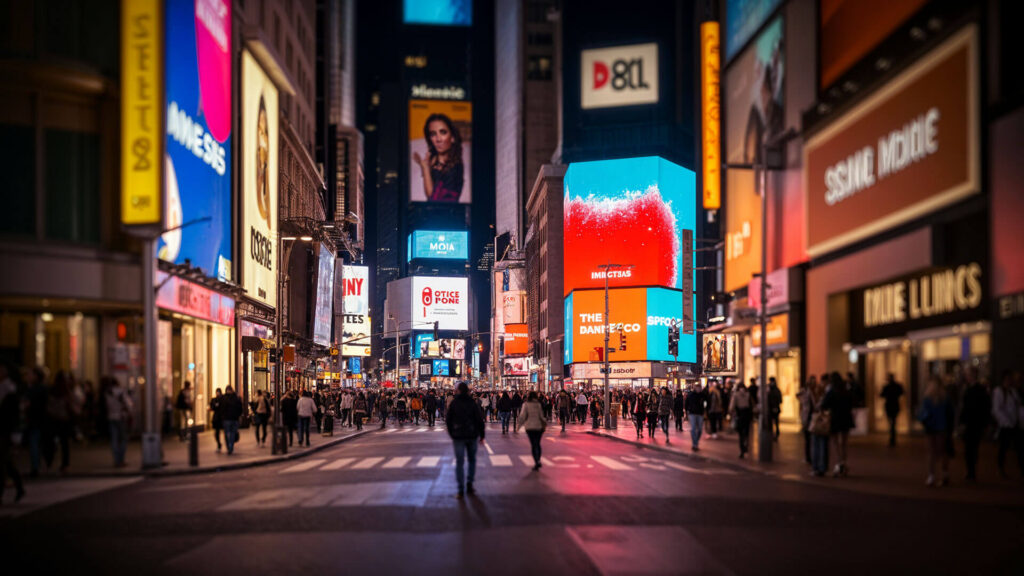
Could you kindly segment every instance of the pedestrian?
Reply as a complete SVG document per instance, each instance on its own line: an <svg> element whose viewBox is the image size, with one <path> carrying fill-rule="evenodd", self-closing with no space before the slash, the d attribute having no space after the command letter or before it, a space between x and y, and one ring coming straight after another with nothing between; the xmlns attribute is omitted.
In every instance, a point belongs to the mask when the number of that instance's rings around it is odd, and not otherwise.
<svg viewBox="0 0 1024 576"><path fill-rule="evenodd" d="M408 420L408 401L404 393L399 393L395 401L395 408L396 420L400 427Z"/></svg>
<svg viewBox="0 0 1024 576"><path fill-rule="evenodd" d="M777 443L780 433L780 417L782 401L782 394L775 377L769 377L768 405L769 407L770 423L773 428L774 439Z"/></svg>
<svg viewBox="0 0 1024 576"><path fill-rule="evenodd" d="M257 397L255 402L254 417L254 424L256 440L258 446L265 446L266 442L268 424L271 412L268 396L263 390L257 390Z"/></svg>
<svg viewBox="0 0 1024 576"><path fill-rule="evenodd" d="M241 400L234 390L232 386L228 385L225 390L222 402L222 414L225 442L228 455L232 455L235 445L240 439L239 432L239 420L243 413L243 405Z"/></svg>
<svg viewBox="0 0 1024 576"><path fill-rule="evenodd" d="M508 433L512 407L512 400L507 391L505 391L497 402L497 408L501 423L503 435Z"/></svg>
<svg viewBox="0 0 1024 576"><path fill-rule="evenodd" d="M799 403L799 412L801 427L804 439L804 451L805 461L808 465L812 463L811 445L812 443L812 435L810 431L810 422L813 411L813 401L811 397L811 390L817 386L817 381L815 376L811 375L808 381L803 383L800 390L797 394L797 398Z"/></svg>
<svg viewBox="0 0 1024 576"><path fill-rule="evenodd" d="M692 443L692 450L695 452L699 451L699 443L703 429L703 424L707 398L706 391L701 388L700 382L696 382L686 396L685 405L685 410L688 416L690 427L690 432Z"/></svg>
<svg viewBox="0 0 1024 576"><path fill-rule="evenodd" d="M572 409L572 402L568 392L563 388L559 393L556 401L559 415L559 419L561 426L561 432L565 433L565 427L571 416L570 413Z"/></svg>
<svg viewBox="0 0 1024 576"><path fill-rule="evenodd" d="M819 382L812 378L808 386L809 403L811 408L811 414L808 428L811 434L811 452L812 474L819 477L824 476L827 470L829 461L829 439L831 432L831 413L822 407L825 394L825 379Z"/></svg>
<svg viewBox="0 0 1024 576"><path fill-rule="evenodd" d="M49 392L46 385L46 373L41 366L25 370L23 378L26 383L27 409L26 408L28 438L30 457L30 477L35 477L39 475L40 463L44 455L48 460L52 460L52 442L45 442L49 427L47 408Z"/></svg>
<svg viewBox="0 0 1024 576"><path fill-rule="evenodd" d="M419 425L420 414L423 408L422 400L419 392L415 392L412 396L410 400L410 407L413 417L415 425Z"/></svg>
<svg viewBox="0 0 1024 576"><path fill-rule="evenodd" d="M581 389L576 398L576 405L577 419L580 424L586 424L586 415L589 402L587 395Z"/></svg>
<svg viewBox="0 0 1024 576"><path fill-rule="evenodd" d="M433 427L435 424L436 414L438 406L438 400L433 389L429 390L426 398L424 402L424 407L426 414L428 427Z"/></svg>
<svg viewBox="0 0 1024 576"><path fill-rule="evenodd" d="M683 432L683 421L685 410L685 398L682 390L677 390L673 400L672 412L674 417L676 430L679 432Z"/></svg>
<svg viewBox="0 0 1024 576"><path fill-rule="evenodd" d="M893 374L889 373L887 377L887 383L882 389L880 397L884 399L884 405L885 411L889 424L889 446L893 448L896 444L896 434L897 420L900 410L900 400L904 393L904 388L900 383L896 382Z"/></svg>
<svg viewBox="0 0 1024 576"><path fill-rule="evenodd" d="M211 398L208 406L208 410L211 416L211 422L217 446L217 452L222 451L221 433L223 429L223 419L222 415L223 399L223 394L221 388L216 388L214 397Z"/></svg>
<svg viewBox="0 0 1024 576"><path fill-rule="evenodd" d="M296 409L298 418L298 442L301 447L305 439L305 446L310 447L310 424L316 410L316 406L311 394L308 390L304 390L296 405Z"/></svg>
<svg viewBox="0 0 1024 576"><path fill-rule="evenodd" d="M356 430L362 430L363 421L366 416L368 404L363 392L359 392L352 404L353 408Z"/></svg>
<svg viewBox="0 0 1024 576"><path fill-rule="evenodd" d="M352 423L352 414L354 403L353 394L349 391L343 391L341 397L339 404L339 409L341 416L341 425L351 427Z"/></svg>
<svg viewBox="0 0 1024 576"><path fill-rule="evenodd" d="M751 422L753 415L753 408L750 393L740 379L732 393L729 407L729 411L735 423L735 427L739 437L740 459L744 458L749 451L749 438Z"/></svg>
<svg viewBox="0 0 1024 576"><path fill-rule="evenodd" d="M831 441L836 453L837 461L833 470L833 477L848 475L847 456L847 451L849 431L854 427L852 398L846 387L846 383L838 372L832 372L822 403L822 408L830 411Z"/></svg>
<svg viewBox="0 0 1024 576"><path fill-rule="evenodd" d="M544 415L536 391L530 391L517 419L517 427L523 427L526 431L530 443L532 455L535 463L533 470L538 471L542 466L542 457L541 440L547 424L547 420Z"/></svg>
<svg viewBox="0 0 1024 576"><path fill-rule="evenodd" d="M541 405L545 419L550 421L551 417L551 405L547 396L539 393L539 401ZM513 399L513 417L517 419L517 409L515 399ZM518 409L521 409L522 403L521 399L518 406Z"/></svg>
<svg viewBox="0 0 1024 576"><path fill-rule="evenodd" d="M599 426L603 413L603 405L599 394L594 394L589 405L589 410L592 423L592 429L596 430Z"/></svg>
<svg viewBox="0 0 1024 576"><path fill-rule="evenodd" d="M646 416L648 431L648 438L654 438L656 429L658 424L658 410L660 403L660 398L656 389L653 388L648 392L646 406L647 412Z"/></svg>
<svg viewBox="0 0 1024 576"><path fill-rule="evenodd" d="M976 468L981 441L990 421L991 403L986 385L978 380L976 367L969 367L966 374L967 384L962 403L960 421L963 426L963 431L966 474L965 479L969 481L976 481Z"/></svg>
<svg viewBox="0 0 1024 576"><path fill-rule="evenodd" d="M936 464L941 463L942 478L939 486L946 486L949 482L949 456L945 445L947 428L952 424L948 418L948 403L946 392L940 379L933 374L929 379L925 394L920 408L917 417L924 427L927 437L928 457L928 476L925 484L930 487L936 484Z"/></svg>
<svg viewBox="0 0 1024 576"><path fill-rule="evenodd" d="M74 420L72 390L72 377L67 371L59 371L56 375L52 389L47 401L47 414L49 425L49 432L47 442L51 447L47 460L47 467L52 468L54 454L52 446L59 445L61 454L60 474L66 474L70 464L70 442L73 431L73 424Z"/></svg>
<svg viewBox="0 0 1024 576"><path fill-rule="evenodd" d="M19 432L20 400L16 384L11 377L11 369L6 365L0 363L0 505L2 502L8 475L15 487L14 503L19 502L26 494L20 472L14 462L13 451L15 443L12 437Z"/></svg>
<svg viewBox="0 0 1024 576"><path fill-rule="evenodd" d="M192 426L193 420L193 409L194 399L191 381L185 381L182 388L179 392L177 397L175 406L179 413L179 438L181 442L185 442L188 428Z"/></svg>
<svg viewBox="0 0 1024 576"><path fill-rule="evenodd" d="M998 427L998 466L1000 475L1004 478L1008 477L1005 468L1006 453L1011 449L1016 450L1019 469L1024 473L1024 453L1021 449L1020 442L1020 421L1022 405L1019 393L1013 386L1013 377L1010 371L1006 369L1001 376L1001 383L994 391L992 397L992 414Z"/></svg>
<svg viewBox="0 0 1024 576"><path fill-rule="evenodd" d="M477 440L483 445L485 438L485 426L483 413L470 396L468 385L464 382L459 382L457 392L450 404L445 416L447 430L452 440L456 459L456 478L458 490L457 497L462 499L465 493L475 494L474 485L476 466ZM464 472L464 460L469 457L468 476Z"/></svg>
<svg viewBox="0 0 1024 576"><path fill-rule="evenodd" d="M708 411L707 416L709 424L710 439L718 439L718 431L722 430L722 423L725 404L720 383L715 380L710 389L707 404Z"/></svg>
<svg viewBox="0 0 1024 576"><path fill-rule="evenodd" d="M658 416L662 430L666 437L666 443L670 443L669 438L669 419L673 403L673 398L671 393L667 387L662 387L662 393L659 401L658 410Z"/></svg>
<svg viewBox="0 0 1024 576"><path fill-rule="evenodd" d="M133 405L130 397L117 379L106 375L100 381L101 395L104 401L107 416L111 447L115 468L121 468L125 466L125 456L127 444L127 437Z"/></svg>
<svg viewBox="0 0 1024 576"><path fill-rule="evenodd" d="M288 432L289 442L289 446L293 445L294 438L298 425L297 398L294 390L289 390L284 396L281 401L281 409L282 423ZM300 445L301 443L301 435L300 437Z"/></svg>
<svg viewBox="0 0 1024 576"><path fill-rule="evenodd" d="M511 415L513 424L512 426L513 432L516 432L518 427L518 415L524 403L523 397L517 389L511 397L512 409ZM541 395L542 407L545 408L545 417L550 419L550 403L545 395Z"/></svg>

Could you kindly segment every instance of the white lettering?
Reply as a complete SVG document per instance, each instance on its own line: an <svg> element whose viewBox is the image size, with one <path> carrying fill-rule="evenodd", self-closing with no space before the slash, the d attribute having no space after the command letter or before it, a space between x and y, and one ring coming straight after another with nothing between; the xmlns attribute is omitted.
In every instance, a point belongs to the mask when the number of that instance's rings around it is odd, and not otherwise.
<svg viewBox="0 0 1024 576"><path fill-rule="evenodd" d="M176 102L172 101L168 106L167 117L167 133L176 142L184 147L212 168L218 175L223 176L226 170L225 153L225 148L209 135L198 122L194 121L185 111L180 109Z"/></svg>

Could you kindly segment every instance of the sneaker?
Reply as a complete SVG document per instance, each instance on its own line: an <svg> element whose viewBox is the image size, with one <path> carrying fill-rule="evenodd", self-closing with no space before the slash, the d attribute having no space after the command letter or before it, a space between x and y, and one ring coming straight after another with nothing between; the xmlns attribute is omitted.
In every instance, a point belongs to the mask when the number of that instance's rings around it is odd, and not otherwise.
<svg viewBox="0 0 1024 576"><path fill-rule="evenodd" d="M471 495L476 493L475 489L474 488L473 482L468 482L466 488L466 493L471 494Z"/></svg>
<svg viewBox="0 0 1024 576"><path fill-rule="evenodd" d="M841 475L842 469L840 464L836 464L833 469L833 477L838 477Z"/></svg>

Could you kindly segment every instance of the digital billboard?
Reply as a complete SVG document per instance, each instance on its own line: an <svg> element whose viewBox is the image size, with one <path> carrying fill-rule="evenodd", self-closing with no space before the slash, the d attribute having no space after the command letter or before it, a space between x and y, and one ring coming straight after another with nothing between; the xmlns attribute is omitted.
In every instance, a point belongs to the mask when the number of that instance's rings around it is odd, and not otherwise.
<svg viewBox="0 0 1024 576"><path fill-rule="evenodd" d="M468 280L464 277L432 277L414 276L411 281L411 317L415 328L422 328L437 321L439 330L468 330Z"/></svg>
<svg viewBox="0 0 1024 576"><path fill-rule="evenodd" d="M314 321L313 340L318 344L326 346L330 344L330 334L332 322L332 302L334 283L335 257L323 244L319 244L319 251L316 295Z"/></svg>
<svg viewBox="0 0 1024 576"><path fill-rule="evenodd" d="M726 60L731 60L743 47L757 31L779 5L782 0L726 0Z"/></svg>
<svg viewBox="0 0 1024 576"><path fill-rule="evenodd" d="M159 259L181 265L187 259L206 274L225 281L232 279L231 118L232 120L231 0L166 0L166 46L174 48L166 51L165 64L166 127L165 182L165 227L170 230L161 236L156 246Z"/></svg>
<svg viewBox="0 0 1024 576"><path fill-rule="evenodd" d="M737 374L738 338L736 334L726 333L703 333L702 357L704 374Z"/></svg>
<svg viewBox="0 0 1024 576"><path fill-rule="evenodd" d="M419 258L428 259L445 259L468 260L468 231L450 231L416 230L408 238L408 261Z"/></svg>
<svg viewBox="0 0 1024 576"><path fill-rule="evenodd" d="M403 23L408 24L434 25L447 26L472 26L472 0L403 0Z"/></svg>
<svg viewBox="0 0 1024 576"><path fill-rule="evenodd" d="M242 285L251 297L271 306L276 306L277 278L276 250L278 198L278 93L275 86L247 49L242 51L242 119L241 126L242 148L242 243Z"/></svg>
<svg viewBox="0 0 1024 576"><path fill-rule="evenodd" d="M413 99L409 101L409 123L408 130L410 163L409 192L410 201L417 202L469 204L472 199L471 179L472 103L467 101Z"/></svg>
<svg viewBox="0 0 1024 576"><path fill-rule="evenodd" d="M433 375L438 376L450 376L450 364L449 360L432 360L433 370Z"/></svg>
<svg viewBox="0 0 1024 576"><path fill-rule="evenodd" d="M748 50L728 68L726 79L726 157L728 162L749 164L760 162L762 144L769 141L783 133L785 126L784 89L785 83L783 21L780 16L767 25Z"/></svg>
<svg viewBox="0 0 1024 576"><path fill-rule="evenodd" d="M502 364L502 372L503 376L526 376L530 374L531 362L530 357L520 357L518 358L504 358Z"/></svg>
<svg viewBox="0 0 1024 576"><path fill-rule="evenodd" d="M658 43L651 43L583 50L581 54L581 109L590 109L649 104L655 104L659 101L658 72Z"/></svg>
<svg viewBox="0 0 1024 576"><path fill-rule="evenodd" d="M609 306L609 347L614 350L609 357L610 361L665 361L696 362L696 336L692 334L680 334L678 355L670 355L668 349L669 328L682 320L682 291L663 288L640 287L611 289L608 294ZM588 362L593 351L604 346L604 290L579 290L573 292L565 301L565 331L564 363ZM625 335L627 349L619 350L620 338Z"/></svg>
<svg viewBox="0 0 1024 576"><path fill-rule="evenodd" d="M504 355L509 356L526 355L529 350L529 343L528 324L518 323L516 324L505 324L504 331Z"/></svg>
<svg viewBox="0 0 1024 576"><path fill-rule="evenodd" d="M415 338L415 347L412 355L417 358L433 358L454 359L463 360L465 355L465 340L461 339L447 339L433 340L432 334L417 334Z"/></svg>
<svg viewBox="0 0 1024 576"><path fill-rule="evenodd" d="M365 266L355 266L343 265L341 269L341 277L339 281L341 288L342 342L352 341L341 346L341 354L345 356L371 356L371 343L368 337L371 332L371 327L369 313L369 288L368 283L369 269ZM352 340L361 336L367 336L366 339Z"/></svg>
<svg viewBox="0 0 1024 576"><path fill-rule="evenodd" d="M695 230L696 210L696 177L694 172L658 157L636 158L575 163L568 167L564 180L564 294L583 288L604 288L605 272L599 267L609 262L624 265L633 265L632 269L613 270L607 275L610 287L645 286L660 286L679 289L682 285L682 230Z"/></svg>

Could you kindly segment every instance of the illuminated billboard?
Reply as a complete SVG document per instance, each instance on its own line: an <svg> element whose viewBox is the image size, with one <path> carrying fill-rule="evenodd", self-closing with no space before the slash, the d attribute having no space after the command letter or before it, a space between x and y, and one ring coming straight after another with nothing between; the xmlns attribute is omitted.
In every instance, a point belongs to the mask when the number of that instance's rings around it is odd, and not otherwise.
<svg viewBox="0 0 1024 576"><path fill-rule="evenodd" d="M526 376L530 374L531 360L529 357L520 357L518 358L504 358L502 364L502 376Z"/></svg>
<svg viewBox="0 0 1024 576"><path fill-rule="evenodd" d="M165 227L170 230L160 237L157 247L158 258L182 265L186 259L209 275L221 280L232 280L232 232L231 159L232 80L231 33L232 12L230 0L166 0L166 45L174 48L166 51L165 64L166 126L165 185Z"/></svg>
<svg viewBox="0 0 1024 576"><path fill-rule="evenodd" d="M369 312L368 283L369 269L365 266L350 266L346 265L341 267L341 277L339 281L341 288L342 342L349 342L341 346L341 354L345 356L371 356L371 343L368 337L371 331L371 326ZM366 335L365 339L352 340Z"/></svg>
<svg viewBox="0 0 1024 576"><path fill-rule="evenodd" d="M528 353L529 347L528 325L520 323L518 324L505 324L504 331L504 355L511 356L524 355Z"/></svg>
<svg viewBox="0 0 1024 576"><path fill-rule="evenodd" d="M728 162L749 164L760 162L761 146L783 133L785 121L785 104L784 29L782 17L778 17L768 24L746 52L729 67L726 77L726 157Z"/></svg>
<svg viewBox="0 0 1024 576"><path fill-rule="evenodd" d="M604 288L605 273L601 266L610 262L634 268L613 270L607 275L610 287L645 286L660 286L679 289L682 285L682 230L695 230L696 210L696 177L694 172L658 157L636 158L574 163L568 167L564 180L564 294L583 288Z"/></svg>
<svg viewBox="0 0 1024 576"><path fill-rule="evenodd" d="M465 356L465 340L461 339L446 339L434 340L432 334L427 333L415 335L415 347L413 351L413 357L418 358L438 358L463 360Z"/></svg>
<svg viewBox="0 0 1024 576"><path fill-rule="evenodd" d="M319 247L318 269L316 289L316 298L314 312L314 320L313 341L324 346L330 345L330 334L332 318L332 299L333 293L335 260L334 255L321 243Z"/></svg>
<svg viewBox="0 0 1024 576"><path fill-rule="evenodd" d="M277 278L276 240L277 234L278 190L278 91L248 50L243 50L241 63L242 71L242 190L242 285L251 297L271 306L276 306Z"/></svg>
<svg viewBox="0 0 1024 576"><path fill-rule="evenodd" d="M703 333L702 357L704 374L721 374L725 375L737 373L737 366L738 338L736 334L718 333Z"/></svg>
<svg viewBox="0 0 1024 576"><path fill-rule="evenodd" d="M664 288L641 287L612 289L608 292L610 347L614 350L609 357L611 361L663 361L696 362L696 335L681 333L677 356L668 354L668 336L670 327L682 319L682 292ZM565 334L564 360L566 364L590 361L591 352L604 347L605 305L603 290L576 290L566 299L564 308ZM627 349L621 351L619 345L624 335Z"/></svg>
<svg viewBox="0 0 1024 576"><path fill-rule="evenodd" d="M472 26L472 0L403 0L403 23L408 24L451 26Z"/></svg>
<svg viewBox="0 0 1024 576"><path fill-rule="evenodd" d="M437 100L410 100L408 133L410 162L409 195L411 202L448 203L469 204L472 199L471 179L472 103L465 101Z"/></svg>
<svg viewBox="0 0 1024 576"><path fill-rule="evenodd" d="M438 376L450 376L450 364L449 360L432 360L433 370L433 375Z"/></svg>
<svg viewBox="0 0 1024 576"><path fill-rule="evenodd" d="M738 53L779 5L782 0L726 0L726 60L729 60Z"/></svg>
<svg viewBox="0 0 1024 576"><path fill-rule="evenodd" d="M422 328L437 321L439 330L468 330L468 280L464 277L432 277L414 276L411 282L411 319L415 328Z"/></svg>
<svg viewBox="0 0 1024 576"><path fill-rule="evenodd" d="M468 260L468 231L450 231L416 230L408 238L408 261L419 258L428 259L445 259Z"/></svg>

